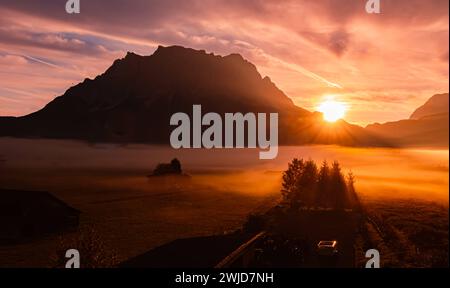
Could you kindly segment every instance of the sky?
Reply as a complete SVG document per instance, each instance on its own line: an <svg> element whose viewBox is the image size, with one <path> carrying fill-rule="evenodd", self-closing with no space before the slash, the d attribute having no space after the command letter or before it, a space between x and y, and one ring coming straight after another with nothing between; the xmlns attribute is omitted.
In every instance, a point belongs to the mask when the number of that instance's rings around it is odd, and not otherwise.
<svg viewBox="0 0 450 288"><path fill-rule="evenodd" d="M449 80L449 0L381 0L381 14L368 14L365 10L366 0L182 0L80 0L81 14L67 14L65 10L66 0L0 0L0 116L22 116L38 110L72 86L86 78L93 78L106 70L115 59L123 58L128 50L143 55L151 55L158 46L180 45L223 55L238 53L256 65L262 76L267 76L299 106L314 112L323 100L332 98L346 104L349 109L344 120L361 125L377 122L393 121L409 117L412 112L434 94L448 92Z"/></svg>

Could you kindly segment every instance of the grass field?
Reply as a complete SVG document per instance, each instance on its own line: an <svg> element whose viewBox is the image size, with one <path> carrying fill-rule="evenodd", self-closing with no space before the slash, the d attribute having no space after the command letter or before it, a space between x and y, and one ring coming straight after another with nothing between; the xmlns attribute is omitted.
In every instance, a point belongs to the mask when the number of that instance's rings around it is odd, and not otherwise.
<svg viewBox="0 0 450 288"><path fill-rule="evenodd" d="M448 225L445 229L443 224L448 223L448 150L420 150L345 148L332 146L292 147L281 147L278 158L272 161L262 161L258 159L258 150L189 150L179 151L164 147L139 145L93 145L72 141L11 139L3 138L0 143L0 187L14 189L43 190L51 192L74 207L82 211L81 230L93 229L105 255L114 255L115 263L146 251L156 246L178 238L221 233L238 228L245 220L247 214L273 205L280 194L281 173L293 157L311 158L317 161L328 160L338 160L345 169L352 170L356 177L356 189L371 213L402 236L419 249L420 255L428 255L432 249L439 250L448 240ZM54 266L54 257L61 244L61 240L55 235L26 244L0 247L0 267ZM158 162L169 162L174 157L179 157L185 171L192 176L188 179L150 179L146 177ZM420 256L420 260L406 258L399 260L411 267L415 260L419 266L429 265L428 256ZM65 235L66 242L75 244L80 235Z"/></svg>

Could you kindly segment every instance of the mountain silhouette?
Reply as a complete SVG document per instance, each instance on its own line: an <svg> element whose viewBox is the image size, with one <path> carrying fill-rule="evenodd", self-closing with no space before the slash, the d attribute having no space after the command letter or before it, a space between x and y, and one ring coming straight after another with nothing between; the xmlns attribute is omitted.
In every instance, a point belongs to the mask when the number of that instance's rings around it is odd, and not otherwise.
<svg viewBox="0 0 450 288"><path fill-rule="evenodd" d="M71 139L76 139L97 142L133 142L163 144L168 144L171 130L175 127L169 125L170 116L179 111L192 115L192 104L202 104L202 113L213 112L221 114L229 112L279 113L279 143L283 145L318 144L331 144L367 146L390 146L395 145L372 131L340 120L335 123L327 123L323 121L321 113L308 111L297 106L267 77L261 77L255 66L238 54L223 56L178 46L163 47L159 46L152 56L142 56L128 52L124 58L117 60L101 75L92 80L87 78L81 83L68 89L63 95L56 98L39 111L22 117L0 117L0 136Z"/></svg>
<svg viewBox="0 0 450 288"><path fill-rule="evenodd" d="M449 147L449 93L433 95L426 103L413 112L409 119L381 124L376 123L367 126L366 129L372 133L389 141L398 145L405 146L436 146Z"/></svg>
<svg viewBox="0 0 450 288"><path fill-rule="evenodd" d="M431 97L426 103L415 110L410 117L410 119L416 119L416 120L427 117L438 117L449 113L449 93L444 93L442 94L437 94Z"/></svg>

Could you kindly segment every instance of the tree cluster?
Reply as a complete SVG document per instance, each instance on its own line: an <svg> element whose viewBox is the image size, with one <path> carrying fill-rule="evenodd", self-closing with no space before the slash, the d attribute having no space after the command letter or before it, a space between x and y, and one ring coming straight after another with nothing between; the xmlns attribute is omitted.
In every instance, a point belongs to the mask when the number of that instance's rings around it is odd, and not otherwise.
<svg viewBox="0 0 450 288"><path fill-rule="evenodd" d="M354 186L354 175L350 172L346 177L342 171L339 162L335 161L330 165L324 160L320 167L312 160L306 160L294 158L288 165L288 169L283 174L282 191L283 199L293 207L317 207L339 209L353 208L359 203Z"/></svg>

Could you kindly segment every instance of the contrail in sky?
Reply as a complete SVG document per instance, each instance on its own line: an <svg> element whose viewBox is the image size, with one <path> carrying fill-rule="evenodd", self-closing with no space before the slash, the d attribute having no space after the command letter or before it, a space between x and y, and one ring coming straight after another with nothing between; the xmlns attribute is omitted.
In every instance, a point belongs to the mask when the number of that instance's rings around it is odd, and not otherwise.
<svg viewBox="0 0 450 288"><path fill-rule="evenodd" d="M45 65L55 68L58 68L60 69L63 68L59 66L49 62L30 56L26 55L19 55L17 56L21 56L32 61Z"/></svg>
<svg viewBox="0 0 450 288"><path fill-rule="evenodd" d="M330 87L341 89L343 89L343 88L340 84L332 82L315 73L310 71L303 67L297 64L289 63L281 59L271 55L267 54L265 51L246 42L243 42L246 44L254 50L264 57L266 57L269 61L276 62L283 66L287 67L289 69L299 73L305 76L323 83Z"/></svg>
<svg viewBox="0 0 450 288"><path fill-rule="evenodd" d="M340 85L336 83L330 81L316 74L297 64L289 63L282 60L278 58L265 54L266 56L272 60L277 62L286 67L287 67L292 70L304 75L308 77L326 84L327 86L340 89L344 88Z"/></svg>

